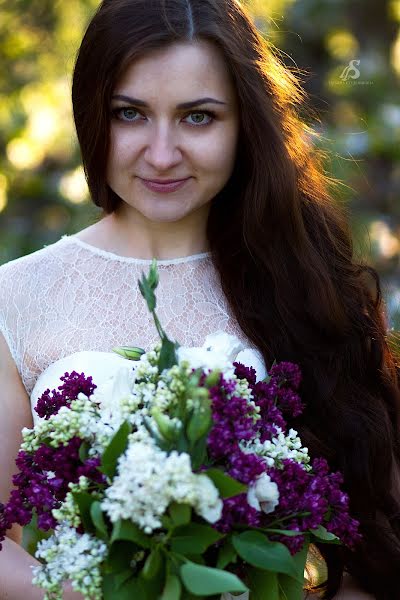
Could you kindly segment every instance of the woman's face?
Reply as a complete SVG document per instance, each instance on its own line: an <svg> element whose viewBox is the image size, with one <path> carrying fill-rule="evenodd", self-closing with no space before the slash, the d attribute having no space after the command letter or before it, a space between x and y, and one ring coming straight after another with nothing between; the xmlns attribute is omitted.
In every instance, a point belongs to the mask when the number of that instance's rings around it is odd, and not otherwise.
<svg viewBox="0 0 400 600"><path fill-rule="evenodd" d="M107 183L124 201L121 208L125 211L133 209L150 221L159 222L178 221L197 211L208 213L211 200L225 185L231 176L235 160L239 126L236 96L220 51L208 41L192 43L177 43L149 54L131 64L117 84L112 99L111 141L107 170ZM165 191L148 181L184 180L179 188Z"/></svg>

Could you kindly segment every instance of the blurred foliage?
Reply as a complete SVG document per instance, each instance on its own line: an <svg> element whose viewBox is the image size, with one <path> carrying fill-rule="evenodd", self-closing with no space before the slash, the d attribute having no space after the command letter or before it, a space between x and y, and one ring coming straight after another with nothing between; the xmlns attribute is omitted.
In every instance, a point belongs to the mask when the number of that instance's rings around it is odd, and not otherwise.
<svg viewBox="0 0 400 600"><path fill-rule="evenodd" d="M400 66L400 0L287 0L243 0L250 10L259 29L281 52L285 62L290 68L298 69L310 99L310 106L320 118L311 124L318 135L317 143L328 152L327 171L342 181L341 194L350 214L357 253L376 266L382 278L390 315L390 327L400 328L400 102L399 94ZM0 264L58 240L62 234L75 232L93 222L99 212L89 201L73 126L70 95L72 70L79 43L88 19L99 4L99 0L0 0L0 147Z"/></svg>
<svg viewBox="0 0 400 600"><path fill-rule="evenodd" d="M316 143L327 153L325 169L340 181L341 198L348 211L353 231L355 251L360 258L374 265L381 277L383 292L387 303L389 326L393 333L400 329L400 0L331 0L323 2L316 0L248 0L246 3L255 16L256 23L265 36L283 53L282 57L287 66L297 71L309 96L312 112L319 117L311 126L318 135ZM307 120L309 111L303 116Z"/></svg>

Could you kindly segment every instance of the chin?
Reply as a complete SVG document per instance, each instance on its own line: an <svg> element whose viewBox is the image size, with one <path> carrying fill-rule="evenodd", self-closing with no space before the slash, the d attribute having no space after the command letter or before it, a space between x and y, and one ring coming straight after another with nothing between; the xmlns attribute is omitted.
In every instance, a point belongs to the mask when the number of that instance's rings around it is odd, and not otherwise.
<svg viewBox="0 0 400 600"><path fill-rule="evenodd" d="M186 217L191 213L189 212L181 212L175 211L167 214L160 211L155 211L150 214L144 214L145 218L151 222L156 223L172 223L180 221Z"/></svg>
<svg viewBox="0 0 400 600"><path fill-rule="evenodd" d="M185 202L179 201L174 202L166 197L162 199L162 202L158 202L154 205L150 207L148 204L142 208L138 205L137 209L145 218L152 222L161 223L176 222L181 220L197 210L200 207L189 205Z"/></svg>

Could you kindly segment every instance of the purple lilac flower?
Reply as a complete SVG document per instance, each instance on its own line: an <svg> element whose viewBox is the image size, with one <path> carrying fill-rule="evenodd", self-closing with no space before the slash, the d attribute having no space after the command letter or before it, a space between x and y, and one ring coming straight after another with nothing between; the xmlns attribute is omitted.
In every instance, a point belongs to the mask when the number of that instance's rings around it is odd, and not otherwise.
<svg viewBox="0 0 400 600"><path fill-rule="evenodd" d="M299 388L301 381L301 371L298 365L293 363L287 362L281 362L272 366L269 373L270 377L278 381L282 385L286 385L296 390Z"/></svg>
<svg viewBox="0 0 400 600"><path fill-rule="evenodd" d="M215 529L223 533L228 533L238 525L243 525L251 527L259 527L261 524L261 513L247 504L247 494L241 494L236 496L229 498L223 500L223 510L221 519L214 525Z"/></svg>
<svg viewBox="0 0 400 600"><path fill-rule="evenodd" d="M327 501L331 509L331 516L328 522L324 524L327 530L335 535L346 545L353 548L361 539L361 535L359 532L359 522L351 517L349 513L349 496L339 488L343 483L343 477L341 473L329 473L329 466L325 459L320 458L313 461L313 471L321 478L325 478L328 482L326 494L327 494Z"/></svg>
<svg viewBox="0 0 400 600"><path fill-rule="evenodd" d="M72 400L77 398L78 394L82 393L89 397L97 387L93 382L91 377L86 377L84 373L78 374L75 370L70 374L66 372L60 379L65 383L50 392L47 388L38 401L35 410L41 418L49 419L51 415L57 414L59 410L62 406L70 406Z"/></svg>
<svg viewBox="0 0 400 600"><path fill-rule="evenodd" d="M300 397L296 392L289 388L280 388L277 394L277 405L283 413L291 417L295 418L301 415L304 409L304 405L301 401Z"/></svg>
<svg viewBox="0 0 400 600"><path fill-rule="evenodd" d="M212 407L213 426L208 437L208 450L212 458L222 460L229 457L239 446L239 440L251 440L255 435L257 430L257 426L254 421L252 409L250 408L246 399L234 396L228 399L227 395L233 393L236 385L234 381L225 380L222 376L219 385L210 388L210 395Z"/></svg>
<svg viewBox="0 0 400 600"><path fill-rule="evenodd" d="M253 391L254 402L260 409L260 416L261 418L258 424L259 433L261 441L269 440L277 433L278 429L285 430L286 428L286 422L279 408L276 404L276 400L279 390L275 382L271 381L270 383L259 382L254 386Z"/></svg>
<svg viewBox="0 0 400 600"><path fill-rule="evenodd" d="M234 362L233 364L235 368L235 375L240 379L246 379L251 385L255 385L256 381L256 370L252 367L248 367L238 362Z"/></svg>
<svg viewBox="0 0 400 600"><path fill-rule="evenodd" d="M98 483L102 483L104 478L97 468L101 462L99 457L88 458L83 464L79 457L79 450L83 440L75 436L66 445L53 448L43 444L32 455L21 450L18 455L16 461L19 472L13 476L13 483L16 489L12 490L8 504L0 506L0 543L4 539L6 531L16 522L22 526L29 524L34 511L37 515L39 528L47 530L55 527L56 522L51 513L53 509L59 507L69 490L68 483L77 483L81 474Z"/></svg>
<svg viewBox="0 0 400 600"><path fill-rule="evenodd" d="M272 515L266 515L249 506L246 493L224 500L223 516L214 527L226 533L239 524L253 527L262 526L267 527L273 521L280 520L283 528L300 533L293 537L278 535L273 537L286 545L293 555L302 549L304 542L303 533L323 525L350 547L359 540L358 523L349 516L348 496L339 489L343 481L341 474L330 474L325 459L314 460L311 471L307 471L303 465L288 459L283 461L283 468L267 468L265 462L256 455L242 453L239 441L259 437L262 442L273 437L278 428L286 432L287 426L285 418L296 418L305 409L297 392L301 382L301 372L296 364L282 362L271 367L269 381L256 382L255 370L234 362L237 377L248 380L255 404L259 407L259 419L255 422L249 412L247 402L235 397L227 400L227 392L234 389L221 375L219 384L210 390L214 425L209 435L208 446L210 457L222 465L227 473L243 483L252 484L262 472L267 472L279 487L280 503ZM330 521L325 520L330 513Z"/></svg>
<svg viewBox="0 0 400 600"><path fill-rule="evenodd" d="M230 476L245 484L249 484L255 481L260 475L266 471L266 466L264 460L260 457L254 454L246 453L242 452L239 448L229 457L228 461L229 465L227 471Z"/></svg>
<svg viewBox="0 0 400 600"><path fill-rule="evenodd" d="M271 478L278 486L280 494L280 501L273 518L286 518L284 525L286 529L300 532L315 529L321 524L338 537L347 545L352 546L359 541L358 522L351 518L348 511L348 497L339 488L343 481L342 476L337 473L329 473L328 464L324 459L315 459L312 464L312 471L308 472L298 463L288 460L283 461L283 469L272 468L268 472ZM280 535L279 540L286 544L293 554L300 549L300 537L290 538ZM327 523L325 519L330 508L332 516Z"/></svg>

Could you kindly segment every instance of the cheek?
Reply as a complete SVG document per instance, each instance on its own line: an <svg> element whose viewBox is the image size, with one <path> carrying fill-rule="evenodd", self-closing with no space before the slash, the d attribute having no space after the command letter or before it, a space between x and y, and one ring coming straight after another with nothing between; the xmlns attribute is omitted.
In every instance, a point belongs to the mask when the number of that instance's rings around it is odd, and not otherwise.
<svg viewBox="0 0 400 600"><path fill-rule="evenodd" d="M135 149L138 145L138 140L128 131L121 130L117 131L111 132L110 141L110 148L108 156L108 164L111 169L122 168L131 162L135 155Z"/></svg>
<svg viewBox="0 0 400 600"><path fill-rule="evenodd" d="M201 153L198 153L203 169L208 171L211 175L219 179L223 179L232 172L234 165L237 149L237 136L236 131L229 131L221 135L215 136L209 139L201 148Z"/></svg>

